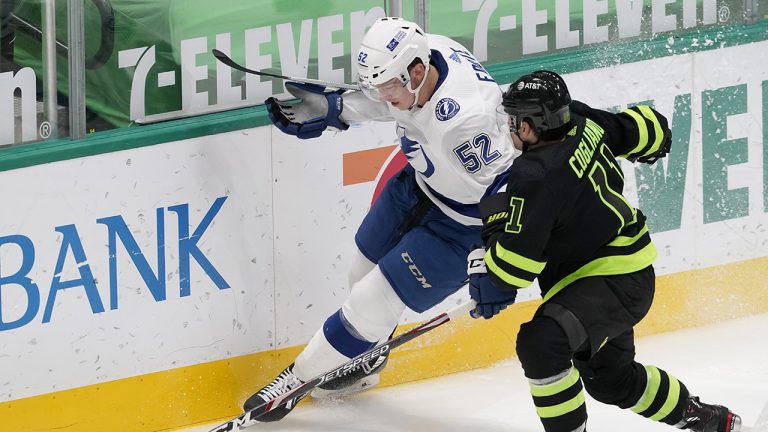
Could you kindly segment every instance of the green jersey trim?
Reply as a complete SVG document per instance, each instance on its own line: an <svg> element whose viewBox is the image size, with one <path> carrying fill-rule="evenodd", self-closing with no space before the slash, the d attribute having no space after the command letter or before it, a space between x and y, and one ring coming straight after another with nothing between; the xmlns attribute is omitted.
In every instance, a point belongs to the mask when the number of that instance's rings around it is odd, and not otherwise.
<svg viewBox="0 0 768 432"><path fill-rule="evenodd" d="M653 243L649 242L647 245L635 253L627 255L614 255L598 258L588 263L559 281L546 294L543 300L547 301L563 289L575 281L586 277L597 276L604 276L622 274L626 274L638 271L652 264L657 256L657 251Z"/></svg>
<svg viewBox="0 0 768 432"><path fill-rule="evenodd" d="M623 113L629 115L636 123L638 127L638 133L639 137L637 145L631 150L625 154L618 156L625 158L633 154L638 153L647 145L648 141L648 131L646 126L645 121L641 115L635 111L631 109L623 110Z"/></svg>
<svg viewBox="0 0 768 432"><path fill-rule="evenodd" d="M649 150L641 156L648 156L658 151L660 147L663 140L664 134L660 124L656 116L651 109L647 106L643 105L638 107L638 108L646 119L650 120L653 125L655 133L655 141L650 150Z"/></svg>
<svg viewBox="0 0 768 432"><path fill-rule="evenodd" d="M546 262L539 262L521 255L510 250L505 249L501 244L497 242L492 249L486 250L485 259L486 265L491 272L505 282L519 288L526 288L532 284L535 276L529 280L512 275L507 272L496 262L496 258L509 265L534 275L539 275L546 265Z"/></svg>

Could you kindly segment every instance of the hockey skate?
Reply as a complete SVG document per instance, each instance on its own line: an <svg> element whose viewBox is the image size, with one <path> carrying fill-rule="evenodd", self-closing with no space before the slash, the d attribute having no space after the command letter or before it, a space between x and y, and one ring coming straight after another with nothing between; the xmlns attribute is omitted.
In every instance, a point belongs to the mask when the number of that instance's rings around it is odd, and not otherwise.
<svg viewBox="0 0 768 432"><path fill-rule="evenodd" d="M284 370L269 384L247 399L243 407L246 412L261 404L268 402L277 397L303 384L293 373L293 363ZM280 420L290 412L306 394L306 393L296 398L288 400L285 404L270 411L255 419L260 422L272 422Z"/></svg>
<svg viewBox="0 0 768 432"><path fill-rule="evenodd" d="M688 398L683 420L686 422L683 428L696 432L737 432L741 430L741 417L723 406L717 405L711 405L700 402L698 397L690 397Z"/></svg>
<svg viewBox="0 0 768 432"><path fill-rule="evenodd" d="M370 361L361 363L359 367L338 378L321 385L311 392L312 397L317 399L336 398L342 397L366 390L378 385L380 380L379 375L381 371L386 365L388 361L388 355L384 354Z"/></svg>

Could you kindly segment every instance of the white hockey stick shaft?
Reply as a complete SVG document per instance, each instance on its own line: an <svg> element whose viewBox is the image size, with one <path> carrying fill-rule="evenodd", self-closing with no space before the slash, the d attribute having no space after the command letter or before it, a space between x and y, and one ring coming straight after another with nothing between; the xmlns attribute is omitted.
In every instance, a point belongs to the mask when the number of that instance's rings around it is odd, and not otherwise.
<svg viewBox="0 0 768 432"><path fill-rule="evenodd" d="M293 77L261 71L250 69L238 64L227 55L221 51L213 48L212 53L217 60L232 68L246 73L277 78L302 83L319 85L332 88L352 90L360 90L359 85L355 84L337 83L307 78Z"/></svg>
<svg viewBox="0 0 768 432"><path fill-rule="evenodd" d="M214 428L209 432L228 432L240 428L252 425L260 416L277 408L291 400L303 395L322 384L333 380L356 368L363 362L373 360L399 346L460 316L468 314L477 305L474 300L470 300L458 306L433 318L427 322L422 324L383 343L363 353L330 371L316 377L268 402L263 403L229 421Z"/></svg>

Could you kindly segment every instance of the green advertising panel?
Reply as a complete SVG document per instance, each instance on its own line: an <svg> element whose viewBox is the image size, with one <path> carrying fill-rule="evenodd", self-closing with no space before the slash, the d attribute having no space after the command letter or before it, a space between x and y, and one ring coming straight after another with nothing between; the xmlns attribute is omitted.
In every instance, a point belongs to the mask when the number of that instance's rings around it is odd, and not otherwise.
<svg viewBox="0 0 768 432"><path fill-rule="evenodd" d="M747 23L747 11L743 0L643 0L521 0L517 1L489 0L451 0L429 3L428 27L430 32L444 34L462 43L487 65L502 63L527 57L589 47L600 50L613 42L636 39L668 38L672 34L719 25ZM606 56L604 65L616 63L615 59ZM710 43L702 39L701 44ZM676 43L672 37L670 44Z"/></svg>
<svg viewBox="0 0 768 432"><path fill-rule="evenodd" d="M351 53L355 51L370 23L387 14L387 0L217 0L85 0L87 128L92 132L261 104L266 97L284 92L282 80L245 75L218 64L209 52L214 48L227 52L235 61L250 68L335 82L352 82L355 78ZM488 0L446 0L427 2L426 31L446 35L460 41L486 65L505 65L515 60L578 50L601 54L591 68L623 62L618 42L664 40L669 54L725 46L729 42L707 34L699 38L689 34L723 25L742 24L764 19L767 12L764 4L754 11L741 0L528 0L510 1ZM42 0L15 0L2 3L5 24L10 14L28 24L24 29L16 19L12 26L3 25L3 46L3 70L33 69L38 80L44 78L42 42L28 27L42 29ZM59 47L58 84L59 104L66 107L68 74L65 47ZM67 44L67 2L58 1L56 12L57 40ZM405 0L402 15L413 20L418 1ZM680 41L676 35L685 33L690 36Z"/></svg>
<svg viewBox="0 0 768 432"><path fill-rule="evenodd" d="M308 1L244 0L160 0L86 0L86 55L89 59L98 52L104 32L113 34L113 48L86 71L86 97L89 110L89 124L94 130L126 126L137 120L159 114L179 117L218 110L218 105L234 105L229 99L222 104L216 95L223 88L217 84L215 59L209 54L212 48L230 47L233 57L242 60L246 51L257 54L260 69L272 67L285 70L297 76L316 76L319 69L325 68L340 80L350 80L350 54L352 43L358 44L367 27L377 18L386 15L384 0L340 0ZM13 61L19 67L33 67L39 79L43 76L41 39L18 30L14 34ZM42 0L16 0L12 13L38 29L42 28ZM56 10L57 40L67 42L67 3L59 1ZM64 60L58 69L60 94L66 100L68 71ZM263 87L239 99L248 99L254 105L273 93ZM96 3L106 3L112 12L113 22L105 22ZM237 86L241 76L232 76L231 86ZM60 58L66 60L66 50L62 50ZM207 95L207 101L201 101L202 95ZM260 59L268 59L265 65Z"/></svg>

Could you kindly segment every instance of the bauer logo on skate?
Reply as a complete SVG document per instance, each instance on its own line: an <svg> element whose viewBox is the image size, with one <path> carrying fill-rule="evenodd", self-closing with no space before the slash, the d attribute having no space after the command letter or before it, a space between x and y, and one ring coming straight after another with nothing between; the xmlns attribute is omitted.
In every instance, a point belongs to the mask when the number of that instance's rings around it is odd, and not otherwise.
<svg viewBox="0 0 768 432"><path fill-rule="evenodd" d="M220 291L231 287L198 244L209 229L227 199L223 196L216 199L195 227L190 215L199 212L188 204L174 205L155 209L157 265L155 270L140 247L124 217L120 215L97 218L95 223L106 227L104 242L105 247L99 250L86 250L77 227L73 224L57 226L53 230L59 234L58 256L47 291L39 285L45 281L31 279L30 274L49 273L44 270L33 271L36 265L36 250L52 245L37 243L24 234L7 235L0 237L0 250L7 254L6 259L16 254L21 254L15 260L21 264L14 269L8 266L0 277L0 286L16 286L22 290L0 290L0 309L6 300L11 304L27 306L20 312L17 307L13 314L0 315L0 332L25 326L39 316L41 301L45 302L41 319L43 324L52 321L55 306L61 306L63 300L57 301L57 295L64 290L80 290L87 302L92 314L105 313L105 300L100 292L107 291L109 310L116 310L119 306L121 280L128 270L123 258L118 272L118 242L126 252L154 301L159 302L167 300L167 255L173 256L178 251L179 298L190 296L192 289L191 264L194 260ZM166 254L167 244L165 219L168 214L175 214L177 222L177 250ZM105 256L108 266L108 274L100 275L97 266L95 273L91 263L99 253ZM76 273L75 279L62 280L67 273ZM77 263L74 270L67 262ZM99 287L108 284L108 291ZM74 297L65 297L69 303Z"/></svg>

